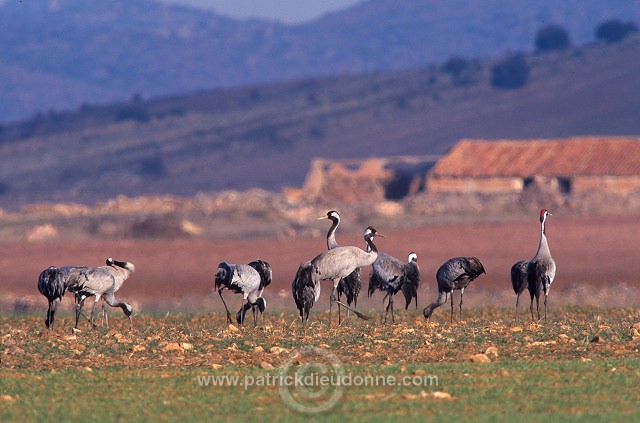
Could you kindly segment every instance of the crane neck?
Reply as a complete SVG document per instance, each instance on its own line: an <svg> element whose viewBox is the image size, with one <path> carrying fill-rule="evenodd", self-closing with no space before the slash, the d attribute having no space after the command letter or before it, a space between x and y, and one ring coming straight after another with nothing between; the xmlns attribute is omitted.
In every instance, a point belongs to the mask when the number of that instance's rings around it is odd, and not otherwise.
<svg viewBox="0 0 640 423"><path fill-rule="evenodd" d="M546 256L550 257L551 255L546 235L545 226L545 220L541 220L541 233L539 245L538 250L535 257Z"/></svg>
<svg viewBox="0 0 640 423"><path fill-rule="evenodd" d="M376 253L377 255L378 251L377 248L373 242L373 236L372 236L368 234L364 236L367 247L367 252L370 253Z"/></svg>
<svg viewBox="0 0 640 423"><path fill-rule="evenodd" d="M339 220L332 220L332 225L329 230L327 234L327 246L329 250L339 246L339 245L336 240L335 236L336 230L340 222Z"/></svg>

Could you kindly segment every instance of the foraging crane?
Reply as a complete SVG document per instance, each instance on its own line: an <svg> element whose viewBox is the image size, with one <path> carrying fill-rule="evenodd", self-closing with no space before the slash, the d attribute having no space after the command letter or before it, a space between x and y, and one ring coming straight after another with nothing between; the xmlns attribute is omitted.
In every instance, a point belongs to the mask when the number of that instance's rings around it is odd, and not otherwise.
<svg viewBox="0 0 640 423"><path fill-rule="evenodd" d="M355 308L357 305L357 300L361 287L361 272L359 267L351 273L339 281L336 292L338 301L341 301L342 294L345 294L348 307L353 303ZM335 235L337 228L340 223L340 216L338 212L334 210L330 210L326 215L317 219L328 219L332 221L332 225L327 234L327 246L329 250L340 246L339 245L336 240ZM339 323L341 323L340 306L338 306ZM347 322L349 319L349 310L347 310Z"/></svg>
<svg viewBox="0 0 640 423"><path fill-rule="evenodd" d="M529 260L522 260L515 263L512 267L510 272L511 274L511 279L513 290L516 295L515 316L515 321L517 322L519 299L520 295L528 286L528 280L527 271Z"/></svg>
<svg viewBox="0 0 640 423"><path fill-rule="evenodd" d="M108 319L106 315L106 308L105 303L112 307L120 307L131 322L132 307L125 302L117 300L114 294L122 285L135 271L135 267L132 263L120 261L108 258L105 266L86 268L82 270L81 275L76 284L69 286L69 290L75 293L76 297L76 322L75 327L77 328L85 299L90 296L94 296L94 304L91 312L90 323L95 328L94 320L95 308L100 298L104 299L103 308L103 317L108 327Z"/></svg>
<svg viewBox="0 0 640 423"><path fill-rule="evenodd" d="M436 275L438 286L438 298L424 309L423 313L426 319L430 318L435 308L439 307L446 302L448 295L451 295L451 322L453 322L453 310L454 306L453 295L454 290L461 290L460 305L460 318L462 318L463 293L465 288L482 273L486 273L484 268L478 258L474 257L457 257L448 260L439 268Z"/></svg>
<svg viewBox="0 0 640 423"><path fill-rule="evenodd" d="M546 209L542 209L540 213L541 233L540 240L537 252L533 259L530 260L527 268L528 286L531 298L530 310L532 318L534 321L533 310L533 300L535 295L536 302L538 321L540 320L539 299L543 291L545 296L544 303L544 318L546 323L547 307L547 301L550 288L555 276L556 270L556 265L554 260L551 255L549 248L545 230L545 224L547 217L552 215Z"/></svg>
<svg viewBox="0 0 640 423"><path fill-rule="evenodd" d="M368 293L369 297L374 293L376 289L386 292L383 302L387 298L389 299L386 309L384 323L386 323L388 313L391 309L392 321L395 324L393 296L401 290L405 297L406 302L405 311L414 297L417 309L417 291L419 284L419 268L417 262L417 254L413 252L409 254L407 263L403 263L396 258L383 252L379 252L378 257L372 266L372 271L370 275Z"/></svg>
<svg viewBox="0 0 640 423"><path fill-rule="evenodd" d="M363 267L373 264L378 255L377 249L373 242L375 236L385 237L369 225L364 232L364 240L371 249L370 253L353 246L339 246L320 254L308 262L301 264L292 283L292 292L304 324L308 319L308 312L313 304L318 298L320 290L320 280L332 280L333 288L330 298L330 323L332 314L332 306L335 302L353 312L359 317L367 320L371 318L338 301L336 296L337 286L340 280L351 273L357 268Z"/></svg>
<svg viewBox="0 0 640 423"><path fill-rule="evenodd" d="M82 272L87 267L75 266L64 266L59 268L52 266L40 272L38 280L38 291L47 298L49 303L45 321L45 324L48 329L53 330L56 309L70 285L75 285Z"/></svg>
<svg viewBox="0 0 640 423"><path fill-rule="evenodd" d="M257 307L262 316L266 308L266 299L262 296L265 288L272 282L272 269L268 262L258 259L247 264L254 268L260 275L260 284L258 288L256 303L252 304L248 302L240 309L236 315L236 321L240 324L244 321L244 317L249 308L251 307L254 318L254 326L257 326L257 320L255 310Z"/></svg>
<svg viewBox="0 0 640 423"><path fill-rule="evenodd" d="M266 302L263 298L259 300L265 287L271 282L271 269L267 262L261 260L257 260L248 264L232 264L225 262L221 262L218 266L215 278L215 287L225 307L227 315L227 322L232 323L231 315L221 292L226 288L235 293L243 293L243 298L242 305L237 315L240 324L244 323L244 318L246 311L256 305L262 312L266 306ZM257 324L256 318L254 309L254 324ZM247 301L249 306L244 305ZM255 268L263 269L260 271Z"/></svg>

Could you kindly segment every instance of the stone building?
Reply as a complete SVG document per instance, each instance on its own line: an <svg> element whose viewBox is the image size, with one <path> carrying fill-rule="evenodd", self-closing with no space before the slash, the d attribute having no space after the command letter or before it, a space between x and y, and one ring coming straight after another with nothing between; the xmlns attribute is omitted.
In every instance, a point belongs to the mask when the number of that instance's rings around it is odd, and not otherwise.
<svg viewBox="0 0 640 423"><path fill-rule="evenodd" d="M547 190L568 195L580 195L599 192L622 195L640 191L640 137L577 137L562 139L538 139L522 141L508 140L462 140L453 147L448 154L437 162L427 175L425 186L426 194L518 194L534 184Z"/></svg>

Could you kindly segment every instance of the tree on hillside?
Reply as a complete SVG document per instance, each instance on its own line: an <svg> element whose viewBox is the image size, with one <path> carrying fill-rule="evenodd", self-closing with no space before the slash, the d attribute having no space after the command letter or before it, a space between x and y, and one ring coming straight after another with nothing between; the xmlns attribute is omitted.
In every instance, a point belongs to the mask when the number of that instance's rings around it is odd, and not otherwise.
<svg viewBox="0 0 640 423"><path fill-rule="evenodd" d="M596 39L611 44L619 42L631 33L638 32L638 28L636 24L630 21L626 22L614 19L610 19L600 24L596 29Z"/></svg>
<svg viewBox="0 0 640 423"><path fill-rule="evenodd" d="M521 52L510 56L509 57L493 66L492 70L491 83L493 87L503 89L515 89L520 88L526 85L528 81L530 73L530 70L525 57Z"/></svg>
<svg viewBox="0 0 640 423"><path fill-rule="evenodd" d="M570 44L568 32L564 28L558 25L548 25L538 30L536 35L535 42L536 51L541 53L556 50L563 50L568 48Z"/></svg>
<svg viewBox="0 0 640 423"><path fill-rule="evenodd" d="M471 84L473 80L473 74L480 70L480 64L476 61L470 61L462 57L454 56L444 63L441 69L444 72L450 74L455 85L462 86Z"/></svg>

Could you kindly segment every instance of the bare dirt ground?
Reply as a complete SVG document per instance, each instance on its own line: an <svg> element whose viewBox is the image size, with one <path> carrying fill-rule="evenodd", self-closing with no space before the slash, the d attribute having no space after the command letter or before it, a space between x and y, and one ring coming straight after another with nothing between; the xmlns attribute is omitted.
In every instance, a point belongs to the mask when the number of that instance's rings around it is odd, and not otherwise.
<svg viewBox="0 0 640 423"><path fill-rule="evenodd" d="M272 310L295 308L290 291L290 284L298 265L326 249L324 236L314 238L235 240L186 239L172 240L99 240L59 243L43 242L0 244L0 287L3 293L0 312L46 310L46 300L37 291L36 283L39 272L51 265L101 265L107 257L130 261L136 265L137 271L119 292L118 296L133 305L136 311L192 310L202 311L223 309L219 297L213 295L213 276L218 263L223 260L239 263L261 258L270 262L274 272L274 281L264 294ZM536 218L523 221L500 221L476 223L444 223L409 229L385 231L384 222L370 222L387 237L375 239L379 249L404 260L411 251L418 253L421 276L418 305L421 309L436 297L435 273L440 264L452 257L475 255L482 261L487 273L478 278L465 292L465 307L491 306L513 307L515 297L510 287L509 270L514 261L531 257L535 254L539 239L539 223ZM559 268L550 297L550 306L563 305L634 306L639 303L640 250L638 246L640 227L638 216L579 217L554 215L547 222L547 233L551 250ZM337 235L340 244L364 246L362 235L344 230ZM366 281L357 307L366 310L379 307L382 295L378 293L371 299L366 298ZM320 302L313 311L327 309L330 286L324 283ZM241 297L228 293L230 308L240 307ZM308 225L325 233L327 221L312 221ZM73 300L65 298L63 305L69 310ZM522 298L521 307L528 306L528 298ZM368 278L369 270L365 269L362 276Z"/></svg>

